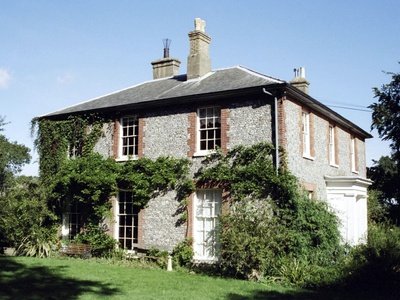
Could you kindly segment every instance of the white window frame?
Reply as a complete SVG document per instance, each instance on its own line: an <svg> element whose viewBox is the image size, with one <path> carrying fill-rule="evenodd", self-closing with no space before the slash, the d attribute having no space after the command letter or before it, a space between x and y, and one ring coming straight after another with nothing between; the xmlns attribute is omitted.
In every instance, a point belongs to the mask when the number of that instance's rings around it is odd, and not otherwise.
<svg viewBox="0 0 400 300"><path fill-rule="evenodd" d="M195 156L204 156L209 154L215 151L216 147L222 147L222 131L221 112L221 108L217 106L209 106L207 107L201 107L197 109L196 124L197 131L196 134L196 149ZM206 121L208 118L213 120L213 127L205 128L201 128L201 124L203 117L201 117L201 112L206 109ZM208 148L208 142L214 142L214 148L210 149L201 149L202 144L203 140L206 144L206 148ZM213 109L213 114L211 117L207 115L207 110ZM208 134L212 131L214 136L208 139ZM202 138L202 132L205 132L206 139ZM219 127L215 126L218 119L219 121ZM216 136L219 132L219 138ZM217 144L219 140L219 145ZM219 115L216 113L219 112Z"/></svg>
<svg viewBox="0 0 400 300"><path fill-rule="evenodd" d="M337 166L336 155L337 155L336 150L337 152L336 146L337 148L336 141L336 127L333 125L329 125L329 162L331 166Z"/></svg>
<svg viewBox="0 0 400 300"><path fill-rule="evenodd" d="M310 121L310 112L302 110L302 133L303 153L303 157L310 158L311 158L311 140Z"/></svg>
<svg viewBox="0 0 400 300"><path fill-rule="evenodd" d="M62 215L62 236L67 239L69 240L73 240L77 234L79 234L81 228L82 228L80 207L79 203L75 202L69 205L68 205L67 209Z"/></svg>
<svg viewBox="0 0 400 300"><path fill-rule="evenodd" d="M129 116L125 116L120 118L119 123L119 139L118 156L118 160L123 160L136 159L138 158L139 136L139 121L137 117L138 116L131 115ZM133 124L133 133L124 135L124 121L128 119L133 119L135 124L134 126ZM133 147L133 154L124 154L124 148L127 147ZM133 143L132 144L124 145L124 138L129 138L133 139Z"/></svg>
<svg viewBox="0 0 400 300"><path fill-rule="evenodd" d="M132 193L127 190L120 190L116 199L114 213L115 218L114 237L118 243L118 247L127 251L128 252L133 252L135 247L137 247L139 239L139 219L140 207L135 215L135 213L120 213L121 200L121 193L124 193L125 201L122 202L133 204L131 205L138 207L131 202L126 202L127 193ZM122 225L120 221L122 216L132 216L131 224L128 226ZM125 234L121 235L120 228L123 228ZM127 239L131 240L130 247L127 247L129 243L127 243ZM129 227L132 233L129 235L129 230ZM123 241L121 245L121 240Z"/></svg>
<svg viewBox="0 0 400 300"><path fill-rule="evenodd" d="M356 161L357 157L356 150L356 140L355 136L351 135L350 140L350 147L351 165L351 171L354 173L358 173L358 171L356 167L357 166Z"/></svg>
<svg viewBox="0 0 400 300"><path fill-rule="evenodd" d="M219 218L222 208L222 191L217 189L202 189L196 191L194 198L193 213L194 218L193 227L193 245L194 255L193 259L196 261L217 261L219 257L220 241L219 243L218 230Z"/></svg>

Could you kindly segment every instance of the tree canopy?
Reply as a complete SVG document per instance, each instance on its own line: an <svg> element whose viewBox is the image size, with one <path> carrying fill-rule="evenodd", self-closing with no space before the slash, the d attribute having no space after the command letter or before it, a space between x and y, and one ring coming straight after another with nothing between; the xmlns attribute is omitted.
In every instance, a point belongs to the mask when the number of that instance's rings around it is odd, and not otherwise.
<svg viewBox="0 0 400 300"><path fill-rule="evenodd" d="M371 129L377 129L379 137L390 142L390 147L392 151L391 156L383 156L378 161L374 161L374 165L368 169L368 175L374 182L371 188L379 193L377 195L379 201L388 211L390 220L399 225L400 223L400 131L400 73L385 72L392 77L390 82L381 86L381 88L374 87L373 89L377 102L369 106L372 110L372 122Z"/></svg>
<svg viewBox="0 0 400 300"><path fill-rule="evenodd" d="M15 174L19 172L24 164L29 163L31 157L29 153L30 149L24 145L9 141L3 134L0 134L0 191L4 189L8 180ZM0 133L3 129L5 125L4 117L0 117Z"/></svg>
<svg viewBox="0 0 400 300"><path fill-rule="evenodd" d="M373 89L377 102L372 104L368 107L372 109L372 122L371 129L377 129L379 135L383 140L387 140L391 142L390 146L392 151L393 157L396 161L399 168L400 162L400 88L400 73L387 72L387 74L391 76L392 80L388 84L384 84L381 88L374 87Z"/></svg>

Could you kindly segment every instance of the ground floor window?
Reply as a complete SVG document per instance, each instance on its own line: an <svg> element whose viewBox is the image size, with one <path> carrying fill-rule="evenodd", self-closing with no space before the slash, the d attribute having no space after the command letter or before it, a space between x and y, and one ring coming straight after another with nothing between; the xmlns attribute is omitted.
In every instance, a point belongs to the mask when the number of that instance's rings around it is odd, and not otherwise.
<svg viewBox="0 0 400 300"><path fill-rule="evenodd" d="M82 216L82 205L78 202L73 202L66 207L66 209L62 215L62 235L63 237L68 239L69 240L73 240L76 236L76 235L80 233L81 230L83 225Z"/></svg>
<svg viewBox="0 0 400 300"><path fill-rule="evenodd" d="M140 208L133 203L132 193L128 191L120 191L118 196L117 211L117 227L118 231L117 235L120 248L128 250L133 250L135 245L138 243L138 220Z"/></svg>
<svg viewBox="0 0 400 300"><path fill-rule="evenodd" d="M219 246L218 233L217 235L218 217L221 212L221 204L222 194L221 190L209 189L205 190L197 190L194 200L194 237L194 260L214 260L218 259Z"/></svg>

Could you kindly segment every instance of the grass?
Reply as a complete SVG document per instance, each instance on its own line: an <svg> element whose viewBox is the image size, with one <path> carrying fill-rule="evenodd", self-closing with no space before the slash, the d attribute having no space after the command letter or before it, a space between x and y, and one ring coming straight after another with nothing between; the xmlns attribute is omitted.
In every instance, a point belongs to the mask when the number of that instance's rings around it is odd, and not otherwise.
<svg viewBox="0 0 400 300"><path fill-rule="evenodd" d="M22 257L0 257L0 300L19 299L125 299L221 299L233 300L246 299L272 299L277 300L296 299L380 299L360 291L353 292L336 290L314 291L309 291L275 285L267 285L258 283L192 274L177 271L169 272L159 269L141 268L124 265L111 264L103 260L86 260L62 258L49 258L45 259Z"/></svg>

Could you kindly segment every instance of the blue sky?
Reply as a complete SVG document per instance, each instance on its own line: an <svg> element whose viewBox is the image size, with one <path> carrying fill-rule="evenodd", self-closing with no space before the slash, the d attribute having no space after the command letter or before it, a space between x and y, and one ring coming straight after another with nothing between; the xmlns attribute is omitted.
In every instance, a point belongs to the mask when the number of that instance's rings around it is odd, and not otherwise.
<svg viewBox="0 0 400 300"><path fill-rule="evenodd" d="M212 39L210 50L213 69L242 65L262 73L286 80L293 79L293 68L304 66L310 85L310 95L327 105L349 106L353 109L332 108L367 131L370 131L371 113L354 109L365 110L374 101L372 87L382 85L391 79L381 71L399 72L400 51L400 4L398 0L363 1L359 0L257 1L180 1L100 1L0 0L0 114L9 122L4 133L10 140L22 143L33 149L33 140L30 135L30 122L32 118L95 97L134 85L152 78L151 62L162 57L162 38L172 39L170 54L182 61L180 73L185 73L189 44L187 35L193 28L193 21L196 16L206 20L206 30ZM375 137L367 142L367 162L389 153L388 144ZM33 162L22 170L25 175L37 175L37 155L33 152Z"/></svg>

